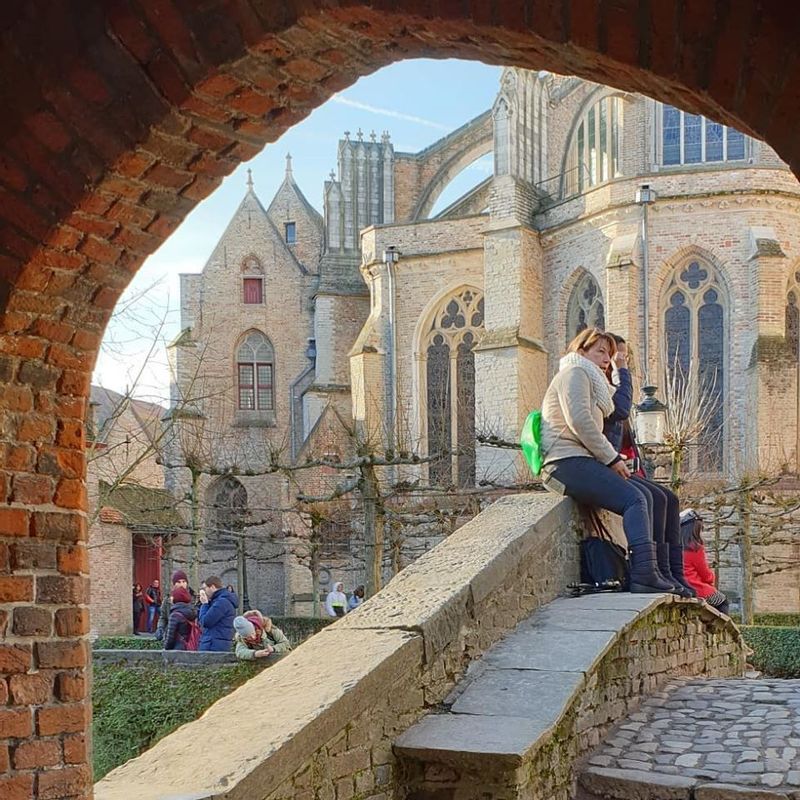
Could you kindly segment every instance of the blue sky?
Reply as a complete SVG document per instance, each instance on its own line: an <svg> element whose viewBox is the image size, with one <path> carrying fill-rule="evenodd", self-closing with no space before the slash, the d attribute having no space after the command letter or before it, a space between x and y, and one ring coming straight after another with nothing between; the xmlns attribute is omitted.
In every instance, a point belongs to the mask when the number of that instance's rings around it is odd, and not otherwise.
<svg viewBox="0 0 800 800"><path fill-rule="evenodd" d="M346 129L354 133L360 128L366 136L388 130L396 151L419 151L490 107L497 91L501 69L476 62L417 60L396 63L364 78L323 105L246 164L241 165L222 185L190 214L179 229L145 263L121 299L107 331L93 381L121 393L129 386L137 397L165 402L168 395L168 375L163 344L178 334L178 273L200 271L245 193L248 167L252 170L256 192L266 205L283 180L286 152L292 153L294 178L311 203L321 211L323 182L336 163L337 142ZM491 161L485 157L465 170L437 203L438 210L491 173Z"/></svg>

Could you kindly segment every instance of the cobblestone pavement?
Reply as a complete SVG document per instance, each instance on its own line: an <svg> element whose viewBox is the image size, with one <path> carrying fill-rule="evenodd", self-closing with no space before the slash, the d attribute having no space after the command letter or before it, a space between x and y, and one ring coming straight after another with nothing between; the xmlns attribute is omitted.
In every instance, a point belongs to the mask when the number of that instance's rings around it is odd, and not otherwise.
<svg viewBox="0 0 800 800"><path fill-rule="evenodd" d="M614 769L646 771L751 787L796 789L800 782L800 680L760 679L684 679L673 681L647 699L637 712L630 715L610 732L605 741L588 760L589 765Z"/></svg>

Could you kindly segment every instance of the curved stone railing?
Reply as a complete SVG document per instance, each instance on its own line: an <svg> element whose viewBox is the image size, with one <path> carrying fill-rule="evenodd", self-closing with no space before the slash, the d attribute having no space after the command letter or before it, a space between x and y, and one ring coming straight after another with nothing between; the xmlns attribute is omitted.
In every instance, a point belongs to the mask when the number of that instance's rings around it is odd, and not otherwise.
<svg viewBox="0 0 800 800"><path fill-rule="evenodd" d="M729 618L696 601L680 601L669 595L637 595L617 593L556 600L535 613L484 655L442 708L422 719L398 738L396 745L406 792L415 797L436 797L569 800L573 797L575 761L599 743L610 726L635 709L641 699L675 676L731 677L743 674L745 649L739 631Z"/></svg>
<svg viewBox="0 0 800 800"><path fill-rule="evenodd" d="M577 574L577 537L572 502L540 493L502 498L401 573L357 611L316 634L281 661L212 706L201 719L180 728L141 756L114 770L95 786L95 800L212 799L240 800L391 795L399 781L393 741L427 711L441 703L464 674L468 665L541 605L553 599Z"/></svg>

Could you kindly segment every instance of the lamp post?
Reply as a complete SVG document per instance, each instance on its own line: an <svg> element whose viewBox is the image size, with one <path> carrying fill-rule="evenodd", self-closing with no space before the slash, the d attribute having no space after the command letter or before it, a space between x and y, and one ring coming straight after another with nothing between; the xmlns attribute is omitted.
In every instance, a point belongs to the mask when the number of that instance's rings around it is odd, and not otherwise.
<svg viewBox="0 0 800 800"><path fill-rule="evenodd" d="M653 448L664 444L666 429L666 418L667 406L656 397L657 386L647 385L641 388L645 396L641 402L636 405L635 430L637 441L643 448ZM645 458L644 468L647 476L651 477L655 466L652 459Z"/></svg>
<svg viewBox="0 0 800 800"><path fill-rule="evenodd" d="M643 310L643 328L642 349L644 372L644 379L646 384L649 371L649 253L648 230L648 207L656 202L656 194L649 184L643 184L636 191L635 202L642 207L641 231L642 251L642 284L644 305Z"/></svg>

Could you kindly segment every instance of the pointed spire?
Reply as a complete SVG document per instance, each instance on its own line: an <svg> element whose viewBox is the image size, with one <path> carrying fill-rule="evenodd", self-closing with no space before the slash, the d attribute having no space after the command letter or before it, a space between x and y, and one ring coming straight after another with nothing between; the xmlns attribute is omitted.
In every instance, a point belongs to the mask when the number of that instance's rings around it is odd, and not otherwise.
<svg viewBox="0 0 800 800"><path fill-rule="evenodd" d="M372 130L370 134L370 138L371 142L375 143L376 141L376 134L374 130Z"/></svg>
<svg viewBox="0 0 800 800"><path fill-rule="evenodd" d="M330 174L330 179L331 181L335 181L336 179L336 177L334 169L331 169Z"/></svg>
<svg viewBox="0 0 800 800"><path fill-rule="evenodd" d="M356 135L357 135L359 141L363 141L363 132L360 127L359 128Z"/></svg>
<svg viewBox="0 0 800 800"><path fill-rule="evenodd" d="M285 177L288 179L292 178L292 158L291 154L287 152L286 157L286 168Z"/></svg>
<svg viewBox="0 0 800 800"><path fill-rule="evenodd" d="M252 176L252 171L249 167L247 170L248 179L247 177L247 185L248 191L254 191L254 184Z"/></svg>

